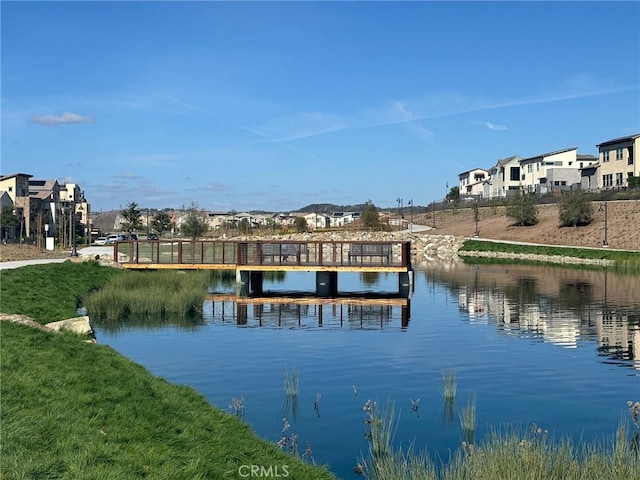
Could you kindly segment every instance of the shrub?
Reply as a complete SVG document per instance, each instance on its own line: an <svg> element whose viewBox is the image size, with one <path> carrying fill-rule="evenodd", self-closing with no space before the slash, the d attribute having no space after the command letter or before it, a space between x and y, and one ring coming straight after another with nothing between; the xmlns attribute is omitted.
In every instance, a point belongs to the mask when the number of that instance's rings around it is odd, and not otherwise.
<svg viewBox="0 0 640 480"><path fill-rule="evenodd" d="M559 207L559 220L561 226L579 226L588 225L593 219L593 208L591 203L587 201L586 197L582 191L572 191L564 195Z"/></svg>
<svg viewBox="0 0 640 480"><path fill-rule="evenodd" d="M521 190L517 194L509 203L506 213L507 217L514 221L515 225L522 226L526 226L535 225L538 221L538 208L536 204L536 198L534 193L528 193Z"/></svg>

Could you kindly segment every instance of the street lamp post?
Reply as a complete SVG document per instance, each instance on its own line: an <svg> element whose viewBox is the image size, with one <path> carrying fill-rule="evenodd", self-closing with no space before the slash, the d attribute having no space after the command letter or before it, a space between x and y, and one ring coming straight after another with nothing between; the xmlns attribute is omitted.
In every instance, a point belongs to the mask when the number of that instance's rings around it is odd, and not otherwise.
<svg viewBox="0 0 640 480"><path fill-rule="evenodd" d="M72 203L70 220L71 218L70 227L71 242L72 246L71 257L78 257L78 254L76 246L75 217L75 209L76 205L75 200L75 195Z"/></svg>
<svg viewBox="0 0 640 480"><path fill-rule="evenodd" d="M435 202L432 202L432 206L433 220L433 225L432 225L435 230L436 226L436 211Z"/></svg>
<svg viewBox="0 0 640 480"><path fill-rule="evenodd" d="M410 207L410 218L409 229L410 233L412 233L413 219L413 199L409 200L408 204Z"/></svg>
<svg viewBox="0 0 640 480"><path fill-rule="evenodd" d="M476 199L474 206L475 229L474 237L479 237L479 230L478 226L479 222L479 217L478 200Z"/></svg>
<svg viewBox="0 0 640 480"><path fill-rule="evenodd" d="M607 247L609 246L608 241L608 209L607 202L605 199L604 204L604 208L601 205L601 210L604 209L604 233L603 247Z"/></svg>

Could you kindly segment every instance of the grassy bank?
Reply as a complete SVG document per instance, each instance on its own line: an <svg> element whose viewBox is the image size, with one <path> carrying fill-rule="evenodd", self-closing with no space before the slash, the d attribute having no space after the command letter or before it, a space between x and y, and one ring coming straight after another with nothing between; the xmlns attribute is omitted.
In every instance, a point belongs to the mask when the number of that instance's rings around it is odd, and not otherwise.
<svg viewBox="0 0 640 480"><path fill-rule="evenodd" d="M0 462L0 477L10 479L97 479L164 478L179 479L239 479L254 465L283 475L285 468L289 478L308 479L333 479L326 470L305 464L286 454L274 444L260 439L239 419L210 405L205 398L190 388L173 385L151 375L147 371L106 346L83 343L74 335L54 335L23 326L3 322L0 326L2 384ZM102 287L111 279L128 277L130 273L90 263L67 263L38 265L3 272L0 292L3 312L27 314L42 323L76 316L76 307L88 293Z"/></svg>
<svg viewBox="0 0 640 480"><path fill-rule="evenodd" d="M237 418L212 407L202 396L190 388L173 385L151 375L144 369L105 346L84 343L70 335L55 335L13 324L2 324L2 402L1 406L2 432L0 463L2 478L27 479L43 478L104 479L154 478L159 479L239 479L242 465L257 465L288 470L289 478L310 479L328 479L332 476L321 469L304 464L285 454L275 444L258 439L247 425Z"/></svg>
<svg viewBox="0 0 640 480"><path fill-rule="evenodd" d="M528 245L493 242L494 241L467 240L459 251L498 252L517 254L528 254L550 256L557 256L588 259L608 260L614 262L613 268L617 270L622 270L640 272L640 252L624 251L601 249L571 248L563 247Z"/></svg>
<svg viewBox="0 0 640 480"><path fill-rule="evenodd" d="M62 263L26 266L18 269L4 270L1 275L0 290L1 308L4 313L17 313L26 315L44 324L50 322L69 318L77 316L77 308L83 303L83 299L91 292L100 288L112 278L130 273L125 271L101 266L96 262L86 262L76 263L71 261Z"/></svg>

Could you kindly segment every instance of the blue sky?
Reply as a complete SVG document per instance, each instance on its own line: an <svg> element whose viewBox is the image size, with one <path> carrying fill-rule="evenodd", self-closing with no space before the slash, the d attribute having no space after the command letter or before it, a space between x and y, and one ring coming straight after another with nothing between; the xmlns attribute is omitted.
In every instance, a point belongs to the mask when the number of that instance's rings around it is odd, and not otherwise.
<svg viewBox="0 0 640 480"><path fill-rule="evenodd" d="M640 131L640 2L349 2L1 2L2 105L1 174L21 172L80 183L94 211L121 208L133 200L143 207L180 207L196 202L201 208L218 211L260 209L285 212L313 203L357 204L370 200L380 207L397 206L397 197L421 206L442 198L464 170L492 166L499 159L514 155L526 157L575 146L579 153L595 154L597 143Z"/></svg>

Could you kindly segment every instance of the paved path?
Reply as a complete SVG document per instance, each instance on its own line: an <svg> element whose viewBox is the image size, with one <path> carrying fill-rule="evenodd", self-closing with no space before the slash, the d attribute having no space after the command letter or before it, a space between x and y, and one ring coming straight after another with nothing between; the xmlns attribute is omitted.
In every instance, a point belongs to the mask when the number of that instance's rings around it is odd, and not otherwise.
<svg viewBox="0 0 640 480"><path fill-rule="evenodd" d="M70 256L66 258L58 258L54 259L52 258L38 259L24 260L5 262L0 262L0 270L20 268L25 266L52 263L63 263L64 261L72 259ZM80 257L90 257L95 258L96 255L104 256L105 255L109 256L113 254L113 246L91 246L89 247L81 248L77 250Z"/></svg>
<svg viewBox="0 0 640 480"><path fill-rule="evenodd" d="M5 262L0 262L0 270L13 269L25 266L32 265L52 263L61 263L68 260L66 257L61 259L39 259L25 260Z"/></svg>

